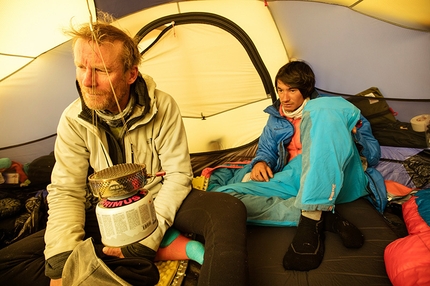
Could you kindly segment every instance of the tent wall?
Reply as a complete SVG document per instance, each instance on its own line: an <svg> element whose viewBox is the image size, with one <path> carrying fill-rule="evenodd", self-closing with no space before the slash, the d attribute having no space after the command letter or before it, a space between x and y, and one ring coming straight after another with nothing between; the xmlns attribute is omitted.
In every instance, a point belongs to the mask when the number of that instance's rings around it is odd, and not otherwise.
<svg viewBox="0 0 430 286"><path fill-rule="evenodd" d="M134 35L144 26L154 20L166 15L190 12L208 12L218 14L231 20L241 27L251 38L273 79L279 67L279 63L286 63L288 58L281 39L269 10L260 1L187 1L182 3L170 3L143 10L132 14L119 20L116 25L128 31L130 35ZM204 121L184 119L189 139L191 152L201 152L236 147L249 143L258 137L267 119L267 115L262 112L263 108L271 103L271 98L266 94L258 77L253 77L253 81L243 80L244 89L254 86L261 89L260 101L253 100L253 104L247 103L243 109L237 109L243 103L240 98L236 103L225 106L225 109L236 109L236 113L228 115L224 112ZM40 100L30 100L28 106L41 106L48 103L39 101L55 96L47 108L50 112L39 112L39 117L35 117L31 124L37 125L33 134L22 133L17 136L10 137L4 142L0 142L0 147L13 145L34 140L36 134L42 134L42 130L49 132L35 139L56 133L56 125L64 107L77 96L74 84L74 69L69 49L68 56L61 58L64 64L58 65L60 58L48 64L43 70L35 65L44 58L42 56L24 69L33 71L33 65L41 72L33 74L33 78L43 80L49 73L59 75L61 69L66 69L57 85L65 87L57 91L51 86L42 84L43 90L33 89L31 95ZM183 72L184 64L173 68L168 66L177 64L174 60L169 62L157 56L155 64L149 69L150 62L144 58L142 68L142 72L153 76L159 88L171 94L182 107L191 105L189 97L181 98L181 94L187 94L178 90L179 86L172 87L172 75L169 75L169 70L176 69L179 75ZM239 97L244 93L239 94L226 86L221 89L224 81L218 80L216 74L212 79L212 83L205 86L200 91L199 97L208 98L220 96ZM241 66L234 66L227 49L226 54L212 58L211 61L221 61L225 59L224 70L233 74L240 72L245 74L249 71ZM10 82L10 86L28 99L28 95L23 90L28 90L30 83L19 87L20 75L25 73L21 72L5 80L1 84ZM11 157L18 155L10 149L0 150L0 156ZM33 152L27 152L27 161L34 159ZM12 132L18 126L14 125L4 132ZM214 95L210 92L223 90L223 94ZM253 15L258 21L249 21L249 15ZM5 112L13 113L9 106L5 106ZM190 88L186 85L193 85L192 81L184 85L185 89ZM218 100L216 104L223 104L223 100ZM45 92L45 88L51 88L49 92ZM188 80L184 77L180 82ZM237 13L239 9L244 13ZM70 42L65 45L70 47ZM179 81L176 76L174 80ZM210 59L209 55L205 58Z"/></svg>
<svg viewBox="0 0 430 286"><path fill-rule="evenodd" d="M46 155L50 154L54 149L55 140L57 136L56 137L56 133L51 135L43 138L38 138L37 140L30 142L25 142L24 144L20 144L0 149L0 158L9 158L14 161L25 164L25 163L29 163L35 159L40 157Z"/></svg>
<svg viewBox="0 0 430 286"><path fill-rule="evenodd" d="M269 6L290 57L304 60L310 63L316 74L317 86L322 89L341 93L354 94L362 91L372 86L378 87L384 96L390 98L430 99L430 33L404 28L387 23L353 11L345 7L325 4L297 1L273 1ZM410 103L390 101L389 105L397 112L399 120L408 122L414 116L425 113L430 113L430 102L424 103Z"/></svg>
<svg viewBox="0 0 430 286"><path fill-rule="evenodd" d="M264 1L219 0L215 1L128 1L104 0L91 5L91 9L99 8L122 17L117 25L127 29L132 36L144 25L155 19L169 14L196 11L215 13L233 20L247 32L253 40L273 77L279 67L287 61L288 56L305 60L311 64L316 73L318 88L336 92L352 94L376 85L386 97L395 98L430 99L430 26L425 19L416 21L414 27L422 27L421 31L390 24L397 17L385 18L384 8L389 6L391 14L395 7L390 4L384 5L384 0L378 0L380 10L370 16L363 14L370 10L358 8L376 4L375 0L355 1L340 0L334 1L267 1L267 7ZM0 157L6 157L26 163L36 158L33 147L5 149L7 147L33 141L56 133L56 127L62 110L77 96L74 85L74 70L69 41L38 56L25 67L0 81ZM33 28L55 11L60 13L67 9L53 9L48 12L38 12L33 8L37 17L30 17L32 22L15 33L6 34L1 30L3 40L8 35L18 34L18 39L26 38L30 47L36 41L33 33L38 33L37 39L42 41L42 35L48 35L54 31ZM390 101L389 103L398 114L398 120L407 121L417 114L430 113L429 102L410 102ZM403 19L412 13L422 19L421 14L429 10L428 0L414 2L394 1ZM10 10L14 17L2 17L7 23L2 27L17 27L13 21L23 22L27 18L16 11L29 12L23 8ZM89 18L85 1L79 1L79 16L77 11L75 21ZM69 15L54 27L59 31L71 20ZM9 1L7 6L2 6L1 14L7 16L9 6L15 1ZM254 16L252 9L265 11L264 15ZM266 37L276 38L277 44L269 44ZM1 57L10 51L0 50ZM69 0L59 0L58 5L69 6L61 4ZM284 58L280 60L272 55L280 55ZM141 15L140 8L147 8ZM320 2L328 2L340 5L332 5ZM118 5L128 7L119 10ZM47 26L52 28L53 23Z"/></svg>
<svg viewBox="0 0 430 286"><path fill-rule="evenodd" d="M6 157L22 163L27 163L38 157L48 154L53 150L53 142L49 140L44 140L15 148L6 148L29 142L35 141L55 134L59 118L65 107L77 97L75 86L75 70L71 53L71 42L67 42L42 55L16 73L0 82L0 117L2 124L0 124L0 158Z"/></svg>
<svg viewBox="0 0 430 286"><path fill-rule="evenodd" d="M77 97L75 86L75 70L71 53L71 47L70 42L68 42L42 55L18 73L14 74L0 83L0 96L1 100L0 111L1 117L6 119L0 126L1 141L0 148L4 146L17 144L34 139L38 139L50 135L55 132L59 117L66 106Z"/></svg>
<svg viewBox="0 0 430 286"><path fill-rule="evenodd" d="M268 117L262 110L272 103L271 92L274 98L273 80L280 64L288 61L287 55L268 9L259 2L251 2L244 6L243 2L205 1L196 6L194 2L163 5L171 7L172 14L177 14L180 10L182 16L155 45L143 54L140 70L154 77L158 87L172 95L178 103L184 120L191 153L234 148L248 143L259 137ZM150 19L157 7L133 14L120 21L119 26L125 25L134 31L135 27L142 28L140 19ZM256 54L261 56L267 69L267 80L272 90L265 91L262 80L251 60ZM249 56L243 44L228 31L234 32L233 26L237 26L252 39L251 43L257 50ZM247 21L246 15L254 15L258 21L253 22ZM162 22L170 25L175 18L169 18ZM143 49L152 42L145 37ZM257 29L257 25L265 25L264 33ZM205 18L206 14L216 15L215 19ZM240 8L243 13L231 13ZM181 23L190 21L191 23L182 25ZM241 35L234 35L242 40ZM151 34L146 35L151 39Z"/></svg>

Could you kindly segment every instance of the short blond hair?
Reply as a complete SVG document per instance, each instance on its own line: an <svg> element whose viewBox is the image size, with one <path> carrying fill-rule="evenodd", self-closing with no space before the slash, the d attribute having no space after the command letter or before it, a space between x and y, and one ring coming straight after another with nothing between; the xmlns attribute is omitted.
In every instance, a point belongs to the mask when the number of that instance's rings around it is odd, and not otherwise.
<svg viewBox="0 0 430 286"><path fill-rule="evenodd" d="M116 41L123 43L122 59L124 64L124 70L127 71L134 66L139 66L141 58L140 51L139 53L137 42L124 31L112 25L113 17L106 13L98 12L98 21L90 25L88 22L76 28L72 28L64 33L72 37L72 44L74 45L78 39L85 39L89 41L94 41L99 44L108 43L112 43Z"/></svg>

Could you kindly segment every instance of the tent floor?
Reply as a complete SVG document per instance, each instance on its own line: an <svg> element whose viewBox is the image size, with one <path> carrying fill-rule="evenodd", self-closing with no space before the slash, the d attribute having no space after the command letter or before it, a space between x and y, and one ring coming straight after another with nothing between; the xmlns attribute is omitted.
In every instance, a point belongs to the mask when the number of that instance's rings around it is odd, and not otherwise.
<svg viewBox="0 0 430 286"><path fill-rule="evenodd" d="M344 247L339 237L335 233L326 232L325 244L326 248L323 261L319 268L305 272L284 270L282 263L283 257L296 232L296 227L284 228L253 226L248 226L248 243L250 278L250 286L311 285L351 285L392 285L386 273L383 255L385 247L394 240L407 234L402 219L389 206L383 216L365 199L360 199L351 203L336 206L336 210L344 217L357 226L365 236L365 243L361 249L348 249ZM187 286L197 285L199 265L190 261L186 276L182 285Z"/></svg>

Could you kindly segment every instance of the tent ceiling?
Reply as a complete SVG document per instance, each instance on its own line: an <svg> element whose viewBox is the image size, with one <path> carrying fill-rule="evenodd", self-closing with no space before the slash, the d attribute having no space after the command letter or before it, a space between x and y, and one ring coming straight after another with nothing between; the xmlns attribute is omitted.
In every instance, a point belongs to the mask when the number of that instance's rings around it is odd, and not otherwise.
<svg viewBox="0 0 430 286"><path fill-rule="evenodd" d="M128 0L126 6L122 0L68 0L26 0L6 1L2 0L1 4L0 33L2 40L0 44L0 81L29 63L38 56L68 40L62 32L63 28L69 27L70 22L81 23L89 20L89 8L94 15L95 8L110 13L119 18L149 7L162 4L176 2L185 2L187 1L153 0L142 1L136 0ZM408 28L430 31L430 0L334 0L314 1L302 0L306 2L317 2L345 6L357 12ZM279 2L270 0L264 1L259 2L269 2Z"/></svg>
<svg viewBox="0 0 430 286"><path fill-rule="evenodd" d="M47 51L69 40L63 33L63 29L69 26L71 22L78 23L88 22L89 18L88 7L86 1L54 0L37 1L31 0L6 1L2 0L0 12L0 33L1 37L0 46L0 81L7 76L16 71ZM95 9L94 4L90 1L90 8L94 13Z"/></svg>
<svg viewBox="0 0 430 286"><path fill-rule="evenodd" d="M346 0L316 0L315 2L334 4L345 6L355 11L381 20L405 27L415 29L430 31L430 1L426 0Z"/></svg>
<svg viewBox="0 0 430 286"><path fill-rule="evenodd" d="M319 87L329 90L349 93L376 85L389 97L400 98L428 98L429 90L430 55L428 51L430 38L430 0L424 0L306 0L186 0L182 1L160 0L127 0L127 5L121 0L0 0L0 111L3 123L0 127L0 133L9 135L0 137L0 149L54 134L61 111L76 97L73 78L75 73L68 38L61 32L65 28L70 28L70 23L77 24L90 21L89 9L94 16L96 8L110 13L120 20L116 24L127 29L133 35L146 24L165 15L197 11L213 13L232 19L252 38L273 78L279 66L286 59L278 59L271 55L284 55L286 49L291 56L311 61L319 79ZM416 110L411 106L407 112L399 112L400 120L409 120L411 114L427 113L428 107L422 103ZM229 138L217 137L215 141L220 146L230 145ZM263 16L253 16L251 9L264 10ZM160 87L167 90L171 84L163 86L163 81L156 79ZM217 110L211 109L203 110L205 114L217 114ZM197 130L201 122L186 123ZM278 43L267 45L267 39L277 39ZM12 118L17 118L17 108L22 116L12 124ZM229 123L235 121L222 114Z"/></svg>
<svg viewBox="0 0 430 286"><path fill-rule="evenodd" d="M339 0L260 0L260 2L267 2L270 6L270 2L287 1L317 2L342 6L347 7L357 12L394 24L408 28L421 30L430 31L430 1L426 0ZM143 1L134 0L129 2L129 5L123 5L121 0L95 0L97 8L113 14L117 17L122 17L148 7L170 2L186 2L184 1L161 0Z"/></svg>
<svg viewBox="0 0 430 286"><path fill-rule="evenodd" d="M317 2L345 6L355 11L381 20L405 27L419 30L430 31L430 1L426 0L338 0L259 0L262 2L267 2L270 6L270 2L287 1ZM113 14L117 17L122 17L129 14L148 7L170 2L186 2L184 1L160 0L145 1L131 0L128 5L123 5L121 0L95 0L97 8Z"/></svg>

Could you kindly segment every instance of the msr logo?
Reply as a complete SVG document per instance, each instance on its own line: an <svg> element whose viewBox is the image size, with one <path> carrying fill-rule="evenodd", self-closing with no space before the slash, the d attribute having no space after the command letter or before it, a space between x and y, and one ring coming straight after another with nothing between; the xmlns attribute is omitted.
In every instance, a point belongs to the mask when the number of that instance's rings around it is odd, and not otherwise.
<svg viewBox="0 0 430 286"><path fill-rule="evenodd" d="M122 191L124 188L124 186L116 181L112 181L109 185L109 186L110 191L119 192L117 191Z"/></svg>

